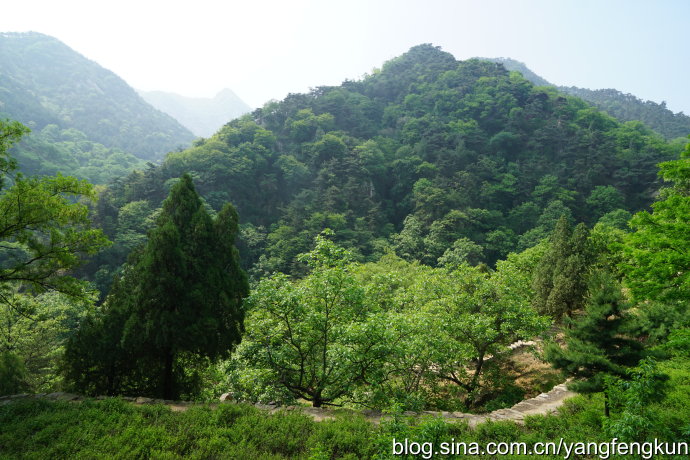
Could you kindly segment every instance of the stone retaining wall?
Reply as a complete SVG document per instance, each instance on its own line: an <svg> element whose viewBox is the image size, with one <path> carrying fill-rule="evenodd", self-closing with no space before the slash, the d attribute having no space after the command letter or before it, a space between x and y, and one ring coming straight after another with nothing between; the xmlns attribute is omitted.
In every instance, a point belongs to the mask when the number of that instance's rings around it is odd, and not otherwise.
<svg viewBox="0 0 690 460"><path fill-rule="evenodd" d="M507 420L522 423L526 415L543 415L555 412L562 405L564 400L576 394L566 389L566 383L554 386L550 391L529 399L522 401L510 408L497 410L487 414L470 414L458 412L433 411L413 412L405 412L404 415L417 417L424 416L439 416L447 420L465 420L471 427L489 420ZM69 393L58 392L46 394L23 394L0 397L0 405L8 404L18 400L29 399L45 399L63 401L82 401L88 399L105 399L109 397L101 396L91 398ZM257 408L272 413L282 411L299 411L310 416L317 421L335 419L335 412L331 409L296 406L283 407L274 405L255 404ZM215 403L211 404L182 401L174 401L141 397L120 397L126 401L139 405L148 404L165 404L174 411L183 411L194 405L202 405L214 407L228 402ZM362 411L350 411L354 413L361 414L374 423L379 423L385 415L377 411L366 410Z"/></svg>

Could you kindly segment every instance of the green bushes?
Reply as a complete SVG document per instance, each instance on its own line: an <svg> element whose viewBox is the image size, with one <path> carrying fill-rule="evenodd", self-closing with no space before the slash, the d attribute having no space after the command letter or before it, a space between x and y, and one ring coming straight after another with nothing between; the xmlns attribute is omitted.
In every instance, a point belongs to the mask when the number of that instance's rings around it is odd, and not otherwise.
<svg viewBox="0 0 690 460"><path fill-rule="evenodd" d="M51 402L44 400L32 400L20 401L0 407L0 425L4 426L0 438L0 458L21 454L36 458L248 458L305 458L309 452L324 448L333 457L367 458L371 456L374 428L361 416L317 423L307 416L300 413L289 412L268 414L251 406L241 405L223 405L214 410L208 407L193 407L182 413L176 413L164 406L135 406L118 399L109 399L101 401L86 401L81 403Z"/></svg>
<svg viewBox="0 0 690 460"><path fill-rule="evenodd" d="M0 458L112 458L119 459L142 458L171 459L274 459L293 458L319 460L324 459L400 459L421 457L393 455L393 441L408 440L420 443L463 442L467 444L475 442L482 446L490 442L525 442L530 449L537 442L558 442L561 437L566 442L609 442L611 437L602 429L601 394L590 397L578 396L565 402L556 415L527 417L523 426L508 421L484 423L472 429L464 422L449 422L439 418L426 418L416 421L397 412L390 414L377 426L361 416L347 413L336 414L336 419L316 422L306 415L294 412L281 412L270 414L248 405L223 404L216 408L195 405L184 412L174 412L162 405L136 406L119 399L89 400L78 403L28 399L0 406ZM657 423L648 435L663 441L686 441L690 427L690 367L686 358L677 358L660 364L660 369L670 376L668 395L663 401L649 404L647 409ZM621 412L612 411L611 419L615 421ZM505 455L505 459L526 457ZM477 460L492 456L476 456Z"/></svg>

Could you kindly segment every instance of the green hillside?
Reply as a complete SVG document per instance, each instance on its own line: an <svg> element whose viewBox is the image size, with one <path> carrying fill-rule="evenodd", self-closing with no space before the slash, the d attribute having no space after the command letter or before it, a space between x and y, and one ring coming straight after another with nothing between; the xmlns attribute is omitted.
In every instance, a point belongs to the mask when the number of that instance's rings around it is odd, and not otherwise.
<svg viewBox="0 0 690 460"><path fill-rule="evenodd" d="M83 133L88 141L101 144L107 149L115 149L145 160L158 160L169 151L189 145L194 136L171 117L158 111L141 99L136 92L114 73L87 59L56 39L39 33L0 33L0 117L15 119L25 124L35 131L39 131L50 125L56 125L60 130L75 129Z"/></svg>
<svg viewBox="0 0 690 460"><path fill-rule="evenodd" d="M124 176L136 169L143 169L146 165L145 161L131 154L90 141L83 132L73 128L63 129L54 124L50 124L39 130L34 130L9 151L13 157L17 158L20 171L28 175L53 175L59 173L70 175L83 179L95 184L105 184L114 178Z"/></svg>
<svg viewBox="0 0 690 460"><path fill-rule="evenodd" d="M159 207L172 179L190 171L201 194L217 210L227 199L235 204L242 219L241 250L244 266L257 274L274 271L300 272L294 256L307 250L313 239L325 226L334 229L338 242L354 250L360 260L374 260L387 251L434 266L457 257L490 265L510 252L530 247L548 235L561 215L593 225L602 218L623 227L630 212L648 207L658 187L656 163L676 156L677 151L640 122L622 123L584 102L550 88L536 87L516 73L509 73L503 66L480 60L457 61L453 56L431 45L421 45L384 64L382 68L360 81L346 81L340 86L320 87L307 94L294 94L279 102L271 102L247 116L228 123L213 136L184 151L169 154L162 164L114 183L102 197L97 218L115 241L122 236L118 229L126 208L130 229L142 228L140 224ZM122 263L131 237L93 263L104 277Z"/></svg>

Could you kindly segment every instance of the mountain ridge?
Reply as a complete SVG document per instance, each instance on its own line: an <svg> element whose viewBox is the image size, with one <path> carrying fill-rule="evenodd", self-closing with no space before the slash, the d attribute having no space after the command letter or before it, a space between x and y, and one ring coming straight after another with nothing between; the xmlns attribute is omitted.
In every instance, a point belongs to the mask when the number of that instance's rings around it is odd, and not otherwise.
<svg viewBox="0 0 690 460"><path fill-rule="evenodd" d="M622 92L613 88L597 89L595 90L573 86L561 86L553 84L529 69L525 63L511 58L486 58L480 57L480 59L502 64L507 70L520 72L526 79L539 86L548 86L553 87L564 93L581 98L618 119L624 122L631 121L640 121L670 140L678 138L684 138L690 134L690 117L682 112L675 113L668 109L665 102L657 103L653 101L643 100L632 94Z"/></svg>
<svg viewBox="0 0 690 460"><path fill-rule="evenodd" d="M275 271L298 275L305 272L296 255L309 250L312 239L327 227L335 232L337 242L354 251L360 261L376 260L388 251L433 266L461 260L492 265L510 252L530 248L549 235L560 216L594 225L601 219L620 229L633 212L648 206L659 187L655 164L673 158L678 152L659 135L640 123L622 123L578 98L534 85L516 72L508 72L503 65L476 59L461 61L429 44L414 47L365 78L335 86L319 86L304 94L290 94L281 101L271 101L247 115L225 124L218 132L183 151L170 153L160 166L131 176L109 188L102 198L98 221L115 222L121 209L137 208L141 223L166 198L167 185L186 172L192 175L197 190L214 210L231 200L242 219L240 249L244 266L257 276ZM91 270L113 272L124 261L104 254ZM120 237L114 227L107 229L115 242Z"/></svg>
<svg viewBox="0 0 690 460"><path fill-rule="evenodd" d="M0 116L14 118L34 129L41 129L53 123L63 129L76 129L84 133L90 140L101 144L108 148L115 148L145 160L159 160L169 151L188 146L195 136L171 117L156 109L146 102L119 76L77 52L56 38L36 32L5 32L0 34Z"/></svg>

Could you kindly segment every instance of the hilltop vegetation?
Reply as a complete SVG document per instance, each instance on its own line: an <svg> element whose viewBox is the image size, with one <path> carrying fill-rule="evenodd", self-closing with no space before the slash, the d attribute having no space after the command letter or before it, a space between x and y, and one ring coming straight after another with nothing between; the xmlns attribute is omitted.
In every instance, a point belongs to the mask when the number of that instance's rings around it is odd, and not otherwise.
<svg viewBox="0 0 690 460"><path fill-rule="evenodd" d="M357 261L375 260L390 249L403 258L435 266L442 260L460 259L492 265L511 251L529 248L548 235L561 215L593 226L600 218L621 227L633 212L649 205L658 186L655 164L677 156L678 150L639 122L621 123L579 99L566 96L550 88L535 87L517 73L509 73L500 65L481 60L457 61L452 56L430 45L422 44L360 81L348 81L337 87L320 87L307 94L294 94L279 102L272 102L252 114L230 122L208 139L198 141L192 148L168 155L163 164L113 183L101 198L96 218L117 245L93 264L92 272L111 273L124 261L118 225L141 230L143 219L156 210L167 193L168 181L190 171L202 196L216 209L225 201L232 200L243 220L240 245L244 267L256 275L277 270L297 275L296 254L307 251L312 240L325 226L335 230L337 242L354 251ZM120 222L131 214L119 212L137 206L137 222Z"/></svg>
<svg viewBox="0 0 690 460"><path fill-rule="evenodd" d="M194 135L169 116L158 111L142 100L140 96L118 76L82 56L54 38L34 32L30 33L0 33L0 119L15 119L30 127L35 133L14 151L24 172L32 174L49 174L56 169L100 182L142 165L141 160L160 160L168 151L188 146ZM107 178L100 177L95 168L115 168Z"/></svg>
<svg viewBox="0 0 690 460"><path fill-rule="evenodd" d="M517 71L534 84L540 86L553 86L562 92L582 99L590 103L594 106L623 122L632 121L640 121L669 140L686 137L690 132L690 116L683 113L674 113L667 108L665 101L659 104L652 101L644 101L631 94L626 94L614 89L601 89L595 90L584 88L560 86L555 86L533 72L524 63L508 58L487 59L502 64L510 71Z"/></svg>

